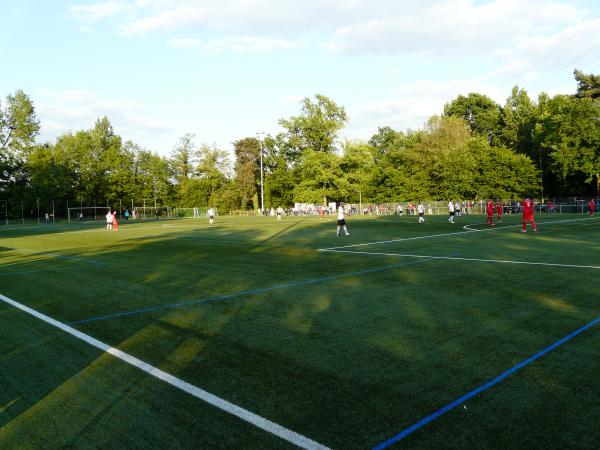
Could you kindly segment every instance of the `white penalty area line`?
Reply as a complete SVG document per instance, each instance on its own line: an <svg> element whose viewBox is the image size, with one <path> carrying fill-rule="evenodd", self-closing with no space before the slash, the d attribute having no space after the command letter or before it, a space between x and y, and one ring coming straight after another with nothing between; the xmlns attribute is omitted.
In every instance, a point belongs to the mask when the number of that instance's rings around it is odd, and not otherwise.
<svg viewBox="0 0 600 450"><path fill-rule="evenodd" d="M468 224L463 226L464 230L472 232L479 232L494 231L499 229L516 228L521 228L523 223L518 223L513 225L497 226L492 226L490 227L486 224L484 229L470 228L473 226L480 226L484 224ZM537 225L551 225L572 222L589 221L590 219L595 220L591 217L584 217L586 218L557 220L548 222L536 222Z"/></svg>
<svg viewBox="0 0 600 450"><path fill-rule="evenodd" d="M330 249L320 249L319 251L327 252L353 254L368 255L402 257L437 260L450 260L465 261L480 262L506 264L544 266L568 268L600 269L600 266L567 264L551 263L505 260L473 258L447 256L419 255L411 254L392 253L382 252L372 252L348 250L341 250L334 248Z"/></svg>
<svg viewBox="0 0 600 450"><path fill-rule="evenodd" d="M470 224L462 226L464 231L460 231L431 235L427 235L404 238L400 238L381 241L369 242L319 249L319 251L331 251L348 248L363 247L367 246L400 242L427 239L465 234L477 232L488 232L511 228L518 228L522 226L520 223L515 225L495 226L482 229L474 229L469 227L479 225L481 224ZM546 222L537 222L537 225L551 225L561 223L569 222L588 221L593 218L587 217L588 218L573 219L569 219Z"/></svg>
<svg viewBox="0 0 600 450"><path fill-rule="evenodd" d="M0 294L0 300L57 328L141 370L156 378L165 382L203 401L243 420L300 448L329 450L327 447L247 410L193 385L163 371L131 355L98 340L67 325Z"/></svg>

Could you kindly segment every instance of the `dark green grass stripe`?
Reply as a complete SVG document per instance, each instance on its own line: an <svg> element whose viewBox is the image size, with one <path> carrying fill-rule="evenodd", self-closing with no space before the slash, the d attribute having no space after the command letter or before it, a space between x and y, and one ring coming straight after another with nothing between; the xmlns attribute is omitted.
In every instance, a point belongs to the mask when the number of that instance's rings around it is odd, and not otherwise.
<svg viewBox="0 0 600 450"><path fill-rule="evenodd" d="M370 273L394 269L410 265L418 264L427 260L423 258L417 261L406 262L401 264L379 267L319 278L299 281L262 288L248 290L202 299L192 300L129 311L120 312L106 315L83 319L66 323L69 325L88 323L94 321L105 320L157 311L164 309L174 308L205 303L215 301L225 300L233 298L264 293L270 291L308 285L349 277L362 275Z"/></svg>
<svg viewBox="0 0 600 450"><path fill-rule="evenodd" d="M0 273L0 277L14 276L21 275L26 275L34 273L51 272L60 272L69 270L80 269L80 267L70 266L71 267L55 268L39 269L23 271L6 272Z"/></svg>
<svg viewBox="0 0 600 450"><path fill-rule="evenodd" d="M103 266L107 263L94 259L77 256L68 255L64 255L59 253L51 252L38 252L20 249L14 248L10 249L18 253L35 256L46 256L54 258L60 260L71 261L83 263L100 266Z"/></svg>
<svg viewBox="0 0 600 450"><path fill-rule="evenodd" d="M429 416L428 416L389 439L373 448L373 450L382 450L390 446L399 441L458 406L464 403L471 398L485 391L506 379L511 375L567 342L592 327L600 323L600 316L592 321L581 327L532 356L504 372L492 380L482 385L448 404Z"/></svg>

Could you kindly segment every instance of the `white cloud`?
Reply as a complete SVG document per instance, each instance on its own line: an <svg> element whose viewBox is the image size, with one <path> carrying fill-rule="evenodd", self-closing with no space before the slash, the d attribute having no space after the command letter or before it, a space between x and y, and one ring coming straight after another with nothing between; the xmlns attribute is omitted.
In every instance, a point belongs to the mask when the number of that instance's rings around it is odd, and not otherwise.
<svg viewBox="0 0 600 450"><path fill-rule="evenodd" d="M215 38L204 41L197 38L175 38L170 40L169 43L172 47L181 48L195 48L206 54L211 54L220 53L225 51L236 52L244 52L257 53L277 51L301 48L308 46L307 41L300 40L296 41L253 36L230 36L219 39Z"/></svg>
<svg viewBox="0 0 600 450"><path fill-rule="evenodd" d="M114 0L100 3L96 3L88 5L76 5L69 8L68 15L73 18L84 23L89 24L93 23L116 16L130 9L125 1L119 0Z"/></svg>
<svg viewBox="0 0 600 450"><path fill-rule="evenodd" d="M538 1L498 0L478 6L467 0L452 0L438 3L432 7L416 9L409 14L390 15L370 18L338 27L332 37L322 45L331 51L343 53L380 53L395 54L405 52L422 52L440 55L456 54L458 52L467 52L474 55L494 51L509 46L530 35L551 32L583 18L582 12L571 5Z"/></svg>
<svg viewBox="0 0 600 450"><path fill-rule="evenodd" d="M105 116L109 118L116 133L124 138L154 149L156 136L172 133L177 129L174 125L156 119L150 118L139 112L144 106L136 102L127 100L123 101L108 100L94 93L87 91L68 90L57 92L46 92L36 103L36 111L42 123L41 140L53 141L59 136L69 131L74 132L93 128L97 119Z"/></svg>
<svg viewBox="0 0 600 450"><path fill-rule="evenodd" d="M495 54L507 58L528 43L551 38L566 27L579 25L592 14L568 0L494 0L483 3L473 0L440 0L424 2L413 0L379 0L375 2L364 0L315 0L293 1L269 0L113 0L95 4L73 6L70 10L72 16L88 25L110 17L121 34L165 33L173 47L198 49L209 54L223 51L246 52L270 52L315 45L327 51L342 54L378 54L399 55L414 53L445 57L488 57ZM516 67L518 55L509 63ZM169 36L170 33L187 36L183 38Z"/></svg>
<svg viewBox="0 0 600 450"><path fill-rule="evenodd" d="M445 104L451 101L459 95L467 95L471 92L483 93L499 104L503 104L509 93L503 92L495 86L469 80L454 80L441 83L435 80L423 80L410 84L405 84L397 88L392 97L397 100L383 100L351 105L346 108L350 119L347 127L343 133L343 137L353 139L368 139L377 132L378 127L389 126L397 130L420 129L432 115L441 115Z"/></svg>

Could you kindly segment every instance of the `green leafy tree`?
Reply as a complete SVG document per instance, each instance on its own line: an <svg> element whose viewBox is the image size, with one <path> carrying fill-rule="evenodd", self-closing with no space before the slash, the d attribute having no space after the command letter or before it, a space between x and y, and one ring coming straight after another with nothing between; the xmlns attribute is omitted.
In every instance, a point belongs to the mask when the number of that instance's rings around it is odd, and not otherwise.
<svg viewBox="0 0 600 450"><path fill-rule="evenodd" d="M451 116L440 117L436 116L430 118L425 127L419 143L406 151L404 159L405 171L410 181L406 184L415 190L416 199L442 199L455 198L459 196L464 198L464 191L468 188L460 184L459 180L464 179L463 167L470 167L471 163L466 157L468 153L462 150L471 137L468 126L463 119Z"/></svg>
<svg viewBox="0 0 600 450"><path fill-rule="evenodd" d="M30 199L39 199L43 202L47 203L55 199L67 199L72 197L76 175L71 165L62 157L55 147L45 143L45 145L36 145L30 152L26 164L26 170L28 175L29 187L29 195Z"/></svg>
<svg viewBox="0 0 600 450"><path fill-rule="evenodd" d="M377 150L367 143L358 141L346 141L344 145L342 158L340 162L340 169L348 181L350 191L346 201L357 202L360 200L368 201L373 197L374 193L372 187L372 179L376 163L375 155L377 154Z"/></svg>
<svg viewBox="0 0 600 450"><path fill-rule="evenodd" d="M6 97L6 109L3 111L0 104L0 143L3 151L6 150L11 151L20 156L26 156L32 150L40 130L40 123L36 115L34 105L30 98L20 89L13 94Z"/></svg>
<svg viewBox="0 0 600 450"><path fill-rule="evenodd" d="M173 187L170 181L172 178L169 162L167 158L146 150L138 150L134 156L134 178L137 186L136 193L136 198L140 205L145 200L150 207L154 201L158 205L168 204L172 201Z"/></svg>
<svg viewBox="0 0 600 450"><path fill-rule="evenodd" d="M259 140L255 138L246 138L234 142L235 166L235 186L240 203L241 209L245 210L252 209L259 209L258 191L260 182L260 158L261 144Z"/></svg>
<svg viewBox="0 0 600 450"><path fill-rule="evenodd" d="M187 133L180 138L178 143L171 153L172 170L177 183L182 184L188 181L193 174L195 165L197 164L196 157L196 150L194 140L196 135L189 133Z"/></svg>
<svg viewBox="0 0 600 450"><path fill-rule="evenodd" d="M552 174L556 176L562 187L556 187L555 190L574 195L578 194L583 190L592 191L592 182L600 171L600 103L590 98L579 98L563 95L558 95L544 103L544 110L536 131L536 139L539 144L541 153L548 156L547 160Z"/></svg>
<svg viewBox="0 0 600 450"><path fill-rule="evenodd" d="M509 149L502 147L490 147L488 143L480 139L474 139L469 142L470 153L475 157L477 170L473 186L477 191L476 197L484 199L489 198L519 198L525 195L531 195L539 191L539 174L533 162L525 155L517 154Z"/></svg>
<svg viewBox="0 0 600 450"><path fill-rule="evenodd" d="M503 145L517 153L524 154L532 158L538 153L533 143L534 131L538 116L538 108L529 97L527 92L515 86L512 90L503 109L503 126L500 135Z"/></svg>
<svg viewBox="0 0 600 450"><path fill-rule="evenodd" d="M284 156L293 163L297 161L305 150L330 153L335 152L335 140L348 119L344 108L325 96L317 94L313 103L309 98L304 98L302 102L302 110L300 116L294 116L288 119L280 119L279 124L286 130L285 137L286 145L282 146L284 150Z"/></svg>
<svg viewBox="0 0 600 450"><path fill-rule="evenodd" d="M472 134L486 137L490 143L496 143L501 126L502 115L500 106L488 97L484 95L476 93L470 93L467 97L460 95L454 100L444 106L444 115L449 116L462 118L467 124Z"/></svg>
<svg viewBox="0 0 600 450"><path fill-rule="evenodd" d="M4 108L0 102L0 193L4 192L9 196L22 196L26 193L28 182L25 167L25 157L33 150L40 128L40 123L36 116L33 103L30 99L21 89L6 97L6 104Z"/></svg>
<svg viewBox="0 0 600 450"><path fill-rule="evenodd" d="M289 167L286 160L282 155L271 155L267 159L268 163L264 183L265 208L277 206L291 206L296 199L294 195L294 189L297 185L297 181L293 171Z"/></svg>
<svg viewBox="0 0 600 450"><path fill-rule="evenodd" d="M189 189L194 194L190 197L197 203L188 206L218 206L220 195L220 191L229 185L231 168L231 164L227 152L204 144L197 149L198 164L195 170L195 176L192 184Z"/></svg>
<svg viewBox="0 0 600 450"><path fill-rule="evenodd" d="M340 166L341 158L335 154L320 151L306 150L298 167L297 170L300 175L300 181L294 189L294 198L301 202L325 204L332 199L337 200L347 198L350 192L350 184L344 174Z"/></svg>
<svg viewBox="0 0 600 450"><path fill-rule="evenodd" d="M395 130L388 126L383 127L379 127L378 132L371 137L368 143L375 150L374 155L376 161L378 162L382 160L385 155L392 151L396 150L405 146L405 137L403 133Z"/></svg>
<svg viewBox="0 0 600 450"><path fill-rule="evenodd" d="M574 73L575 78L578 84L576 97L583 98L600 99L600 76L592 74L586 74L576 69Z"/></svg>

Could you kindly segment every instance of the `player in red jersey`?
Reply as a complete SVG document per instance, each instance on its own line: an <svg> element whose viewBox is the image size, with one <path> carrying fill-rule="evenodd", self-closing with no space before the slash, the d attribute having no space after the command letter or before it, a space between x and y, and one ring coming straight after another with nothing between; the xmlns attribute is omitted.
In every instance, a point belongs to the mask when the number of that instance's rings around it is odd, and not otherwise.
<svg viewBox="0 0 600 450"><path fill-rule="evenodd" d="M486 210L487 214L486 219L486 224L490 224L492 226L496 226L493 222L494 205L492 200L488 200L486 206Z"/></svg>
<svg viewBox="0 0 600 450"><path fill-rule="evenodd" d="M522 232L525 233L526 231L526 223L531 222L534 232L537 232L537 228L534 219L534 205L533 201L527 198L523 202L523 219Z"/></svg>
<svg viewBox="0 0 600 450"><path fill-rule="evenodd" d="M503 206L501 201L499 201L496 205L497 222L500 223L501 221L502 216L503 212Z"/></svg>
<svg viewBox="0 0 600 450"><path fill-rule="evenodd" d="M590 216L593 216L595 213L595 203L593 197L588 203L588 209Z"/></svg>
<svg viewBox="0 0 600 450"><path fill-rule="evenodd" d="M112 229L115 231L118 231L119 226L118 223L117 213L115 210L113 213Z"/></svg>

